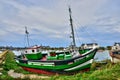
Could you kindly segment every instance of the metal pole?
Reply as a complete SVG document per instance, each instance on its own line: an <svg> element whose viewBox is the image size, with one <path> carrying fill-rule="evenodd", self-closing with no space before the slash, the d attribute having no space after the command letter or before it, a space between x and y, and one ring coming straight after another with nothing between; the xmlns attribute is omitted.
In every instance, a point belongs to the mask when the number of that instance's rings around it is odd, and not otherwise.
<svg viewBox="0 0 120 80"><path fill-rule="evenodd" d="M25 27L25 31L27 40L28 48L29 46L29 32L27 31L27 27Z"/></svg>
<svg viewBox="0 0 120 80"><path fill-rule="evenodd" d="M70 24L72 32L73 45L73 49L75 49L76 46L74 33L73 25L72 21L73 23L71 15L72 11L71 13L71 8L69 6L69 12L70 20Z"/></svg>

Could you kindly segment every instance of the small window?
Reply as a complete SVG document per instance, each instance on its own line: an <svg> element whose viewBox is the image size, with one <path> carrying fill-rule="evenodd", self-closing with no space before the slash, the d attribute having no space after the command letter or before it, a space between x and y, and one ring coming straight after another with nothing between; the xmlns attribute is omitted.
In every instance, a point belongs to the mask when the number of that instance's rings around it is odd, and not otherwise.
<svg viewBox="0 0 120 80"><path fill-rule="evenodd" d="M120 54L120 52L117 53Z"/></svg>
<svg viewBox="0 0 120 80"><path fill-rule="evenodd" d="M33 49L32 52L35 52Z"/></svg>
<svg viewBox="0 0 120 80"><path fill-rule="evenodd" d="M24 52L27 53L27 51Z"/></svg>

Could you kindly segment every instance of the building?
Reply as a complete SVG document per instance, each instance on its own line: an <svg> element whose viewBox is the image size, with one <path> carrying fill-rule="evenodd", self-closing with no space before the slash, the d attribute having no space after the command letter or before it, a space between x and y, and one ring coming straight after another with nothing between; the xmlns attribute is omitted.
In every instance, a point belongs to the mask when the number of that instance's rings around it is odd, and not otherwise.
<svg viewBox="0 0 120 80"><path fill-rule="evenodd" d="M88 43L86 44L82 44L80 48L83 49L89 49L97 47L98 47L100 46L96 43Z"/></svg>

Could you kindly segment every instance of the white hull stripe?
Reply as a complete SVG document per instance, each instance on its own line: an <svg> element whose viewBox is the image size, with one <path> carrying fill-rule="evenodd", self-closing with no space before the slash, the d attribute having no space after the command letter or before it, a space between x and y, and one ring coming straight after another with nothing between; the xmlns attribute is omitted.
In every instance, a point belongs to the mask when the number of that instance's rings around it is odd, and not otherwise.
<svg viewBox="0 0 120 80"><path fill-rule="evenodd" d="M90 60L84 63L74 67L67 69L63 70L65 71L68 71L76 69L86 65L92 63L93 61L93 59Z"/></svg>
<svg viewBox="0 0 120 80"><path fill-rule="evenodd" d="M37 62L28 62L28 65L36 65L49 66L53 66L55 64L53 63L49 63Z"/></svg>

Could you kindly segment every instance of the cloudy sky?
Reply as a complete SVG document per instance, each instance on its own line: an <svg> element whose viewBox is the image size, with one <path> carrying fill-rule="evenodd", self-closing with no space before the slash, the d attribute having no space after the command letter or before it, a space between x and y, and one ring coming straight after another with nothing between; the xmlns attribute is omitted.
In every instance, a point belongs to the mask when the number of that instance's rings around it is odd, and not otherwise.
<svg viewBox="0 0 120 80"><path fill-rule="evenodd" d="M120 0L0 0L0 46L21 46L23 47L27 45L26 41L25 32L25 27L26 25L29 33L30 46L31 45L40 45L58 47L62 47L60 46L66 47L70 45L72 40L70 38L71 33L71 29L69 21L69 16L68 7L70 4L72 11L73 22L77 46L79 46L83 43L91 43L95 42L99 44L100 46L104 46L113 45L115 41L116 42L120 42Z"/></svg>

